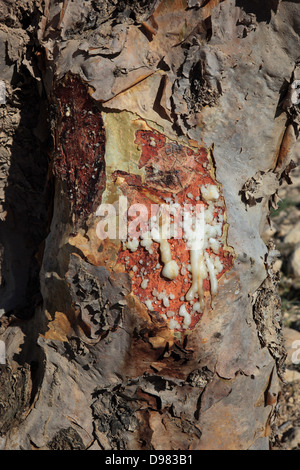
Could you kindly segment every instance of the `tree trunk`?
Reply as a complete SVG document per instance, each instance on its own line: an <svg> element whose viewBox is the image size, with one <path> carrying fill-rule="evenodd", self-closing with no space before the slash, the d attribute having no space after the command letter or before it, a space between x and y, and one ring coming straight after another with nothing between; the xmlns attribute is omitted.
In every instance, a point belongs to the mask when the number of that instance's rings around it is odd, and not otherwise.
<svg viewBox="0 0 300 470"><path fill-rule="evenodd" d="M269 209L276 206L277 190L292 168L291 153L298 131L298 56L300 21L300 5L292 1L268 0L264 2L238 0L68 1L0 1L1 28L1 192L1 340L7 355L1 366L0 438L3 449L106 449L136 450L269 449L285 355L282 343L280 301L277 291L278 274L273 270L276 248L265 245L261 237L268 221ZM161 236L169 209L198 207L201 224L194 229L188 210L182 236ZM132 231L142 208L146 211L144 236L139 239ZM117 230L105 238L104 230ZM152 215L154 232L148 223Z"/></svg>

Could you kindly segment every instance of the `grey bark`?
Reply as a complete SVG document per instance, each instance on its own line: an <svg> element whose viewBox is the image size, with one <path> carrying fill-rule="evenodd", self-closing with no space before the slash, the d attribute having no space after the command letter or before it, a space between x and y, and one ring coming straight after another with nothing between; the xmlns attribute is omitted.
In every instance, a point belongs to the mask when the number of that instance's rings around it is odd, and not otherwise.
<svg viewBox="0 0 300 470"><path fill-rule="evenodd" d="M249 2L240 0L197 2L38 1L0 1L0 79L5 84L6 96L0 107L2 123L1 140L1 324L0 339L5 342L7 359L0 372L1 395L0 424L2 449L267 449L276 412L284 359L281 331L280 301L276 288L279 279L273 268L277 249L265 245L261 238L271 207L276 205L276 192L292 167L292 147L298 135L298 106L291 98L291 85L297 77L300 23L300 4L290 1ZM129 273L113 271L117 248L112 246L96 249L92 238L94 205L81 196L68 175L73 164L64 135L67 131L73 140L82 128L75 125L84 109L89 110L91 122L102 126L92 143L101 147L114 132L109 120L127 113L155 126L176 142L195 141L213 151L216 179L221 185L227 211L228 245L234 249L234 265L220 281L213 309L207 307L199 323L183 341L159 343L166 333L159 320L148 313L132 297ZM100 203L103 193L101 170L108 178L109 156L105 152L97 187L93 187L93 202ZM66 119L80 103L83 107L69 128ZM60 108L66 89L70 108Z"/></svg>

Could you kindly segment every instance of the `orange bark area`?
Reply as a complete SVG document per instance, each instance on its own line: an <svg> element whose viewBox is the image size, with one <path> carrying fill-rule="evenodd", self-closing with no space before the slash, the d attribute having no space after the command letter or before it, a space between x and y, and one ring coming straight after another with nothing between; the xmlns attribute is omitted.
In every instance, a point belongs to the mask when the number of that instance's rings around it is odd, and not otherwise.
<svg viewBox="0 0 300 470"><path fill-rule="evenodd" d="M140 178L123 172L115 172L115 177L123 175L120 186L130 205L140 203L148 208L149 217L154 214L150 212L151 204L159 204L172 201L182 205L189 204L193 206L200 204L207 205L201 198L200 189L202 185L217 185L212 175L207 151L203 148L193 149L174 142L167 142L166 137L158 132L151 129L151 131L137 131L135 141L141 150L140 168L145 168L145 180L143 184ZM153 310L164 318L168 311L175 312L173 317L180 325L179 331L187 331L182 328L183 318L178 314L181 304L185 305L186 309L191 315L191 323L188 329L192 330L198 323L202 315L201 313L193 312L192 308L197 299L191 302L185 301L185 296L191 286L192 280L192 275L186 268L190 263L190 254L184 239L168 239L172 254L172 258L179 265L179 274L175 280L168 280L161 275L163 265L160 258L159 244L153 241L151 248L154 253L150 254L144 247L139 245L137 251L132 252L127 249L120 250L118 261L131 276L133 293L142 302L151 301ZM217 276L217 280L233 266L233 257L222 245L218 255L223 265L223 269ZM153 295L153 289L160 293L173 294L174 298L168 299L169 305L165 307L164 302ZM220 196L220 202L214 213L214 219L221 213L224 217L225 209L224 199ZM208 293L210 289L210 282L208 278L203 281L203 289ZM143 280L149 280L146 288L141 287ZM141 233L146 229L141 228ZM210 250L206 251L211 254Z"/></svg>

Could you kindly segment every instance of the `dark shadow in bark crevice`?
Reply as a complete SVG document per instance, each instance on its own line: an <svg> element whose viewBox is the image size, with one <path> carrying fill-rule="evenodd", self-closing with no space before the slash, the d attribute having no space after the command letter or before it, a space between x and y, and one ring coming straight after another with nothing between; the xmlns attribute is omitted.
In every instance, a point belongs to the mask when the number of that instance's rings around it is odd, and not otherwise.
<svg viewBox="0 0 300 470"><path fill-rule="evenodd" d="M47 234L48 208L49 202L46 197L46 185L48 170L48 159L49 137L47 133L47 122L43 127L42 122L45 118L45 110L46 102L44 97L39 95L35 80L24 67L23 73L16 73L12 81L13 88L19 88L18 95L20 122L14 132L11 153L9 173L5 190L5 200L3 207L7 214L4 220L0 222L0 241L4 248L3 271L3 280L0 290L0 309L4 310L6 315L13 314L18 318L25 320L32 316L36 305L41 301L39 283L39 258L41 258L41 246Z"/></svg>
<svg viewBox="0 0 300 470"><path fill-rule="evenodd" d="M272 11L276 13L280 2L280 0L250 0L252 1L246 0L236 0L236 6L241 8L247 13L254 13L258 22L263 22L270 23Z"/></svg>

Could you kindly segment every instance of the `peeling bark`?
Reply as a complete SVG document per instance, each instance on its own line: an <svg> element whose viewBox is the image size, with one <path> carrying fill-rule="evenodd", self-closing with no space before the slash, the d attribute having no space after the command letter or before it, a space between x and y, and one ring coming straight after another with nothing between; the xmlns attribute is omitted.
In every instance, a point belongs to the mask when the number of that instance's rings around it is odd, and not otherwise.
<svg viewBox="0 0 300 470"><path fill-rule="evenodd" d="M0 35L6 47L0 46L0 59L7 100L0 105L2 123L1 174L1 319L0 339L6 343L7 364L0 366L1 407L0 428L3 449L106 449L137 450L268 449L271 424L276 407L285 356L281 336L280 302L275 290L278 280L272 270L275 248L265 245L261 237L283 178L289 179L292 147L298 135L299 105L295 102L292 85L297 78L300 23L299 5L291 1L246 2L241 0L116 2L112 0L22 2L0 1ZM186 250L187 240L170 238L163 244L158 236L135 246L135 241L119 236L99 240L99 204L114 204L118 221L124 215L117 204L121 196L127 196L129 203L156 204L162 230L163 204L200 204L211 235L202 250Z"/></svg>

